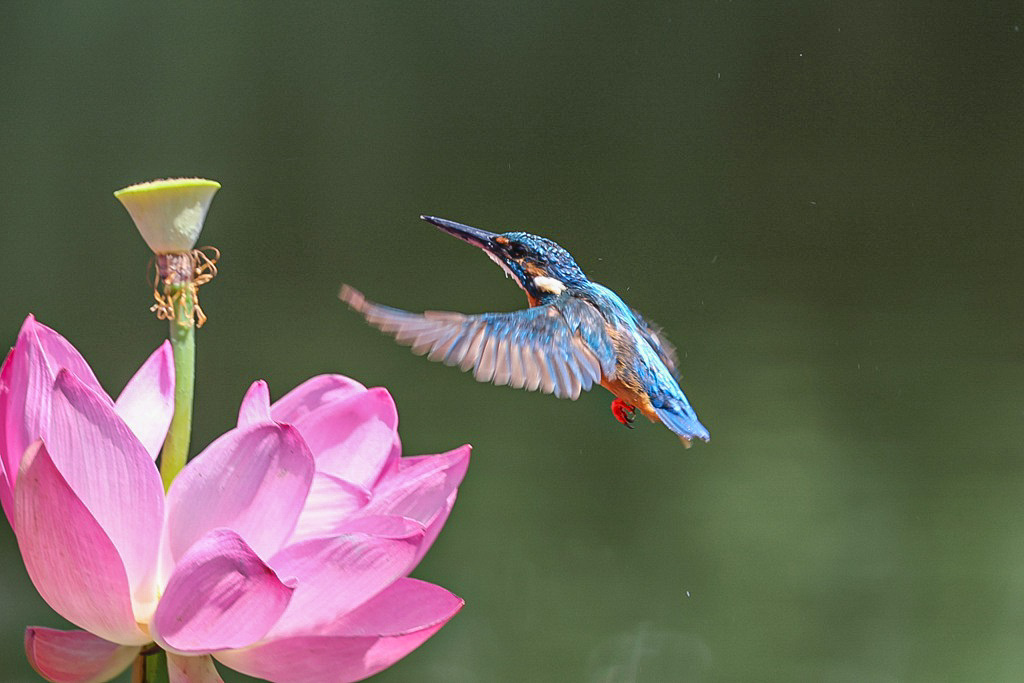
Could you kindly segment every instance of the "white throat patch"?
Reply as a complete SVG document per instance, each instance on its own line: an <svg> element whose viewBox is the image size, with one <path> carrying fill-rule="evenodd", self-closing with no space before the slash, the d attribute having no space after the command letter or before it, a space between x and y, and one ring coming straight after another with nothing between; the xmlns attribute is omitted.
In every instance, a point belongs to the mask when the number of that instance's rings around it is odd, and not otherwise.
<svg viewBox="0 0 1024 683"><path fill-rule="evenodd" d="M558 279L545 276L538 276L533 279L533 284L538 290L556 295L558 295L565 291L566 285Z"/></svg>

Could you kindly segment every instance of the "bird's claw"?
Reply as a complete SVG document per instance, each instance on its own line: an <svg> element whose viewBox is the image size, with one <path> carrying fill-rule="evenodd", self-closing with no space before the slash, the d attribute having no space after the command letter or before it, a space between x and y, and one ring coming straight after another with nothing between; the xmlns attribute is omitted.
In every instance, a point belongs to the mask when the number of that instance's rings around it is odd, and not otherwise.
<svg viewBox="0 0 1024 683"><path fill-rule="evenodd" d="M624 425L628 428L633 429L632 423L635 421L635 407L627 403L620 399L616 398L611 405L611 409L617 421Z"/></svg>

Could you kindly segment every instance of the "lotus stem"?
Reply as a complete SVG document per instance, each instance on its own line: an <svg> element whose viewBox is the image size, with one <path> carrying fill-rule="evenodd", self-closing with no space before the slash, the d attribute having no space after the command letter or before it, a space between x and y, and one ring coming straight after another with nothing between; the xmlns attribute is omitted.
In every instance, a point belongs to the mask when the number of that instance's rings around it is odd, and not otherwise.
<svg viewBox="0 0 1024 683"><path fill-rule="evenodd" d="M158 268L165 285L164 294L167 301L172 302L174 314L169 320L169 337L172 348L175 376L174 410L169 430L161 454L160 471L165 490L169 489L172 481L187 461L190 442L194 397L195 373L195 290L193 279L195 271L191 254L187 253L158 254Z"/></svg>

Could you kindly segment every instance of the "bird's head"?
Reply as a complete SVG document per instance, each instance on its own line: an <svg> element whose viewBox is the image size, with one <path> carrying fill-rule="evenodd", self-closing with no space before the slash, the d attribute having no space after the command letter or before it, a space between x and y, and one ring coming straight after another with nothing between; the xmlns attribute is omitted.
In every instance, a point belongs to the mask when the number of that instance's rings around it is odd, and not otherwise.
<svg viewBox="0 0 1024 683"><path fill-rule="evenodd" d="M558 295L567 288L586 282L586 277L569 253L556 243L548 239L524 232L493 233L444 219L430 216L420 216L424 220L431 223L445 232L480 248L494 261L533 299L540 300L552 295Z"/></svg>

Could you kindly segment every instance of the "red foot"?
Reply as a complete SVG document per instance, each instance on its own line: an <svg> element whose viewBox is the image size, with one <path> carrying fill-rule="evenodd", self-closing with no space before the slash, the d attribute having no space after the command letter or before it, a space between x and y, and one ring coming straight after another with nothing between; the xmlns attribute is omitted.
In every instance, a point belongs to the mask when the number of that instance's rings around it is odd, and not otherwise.
<svg viewBox="0 0 1024 683"><path fill-rule="evenodd" d="M618 398L611 403L611 409L616 420L632 430L632 424L635 418L635 407Z"/></svg>

